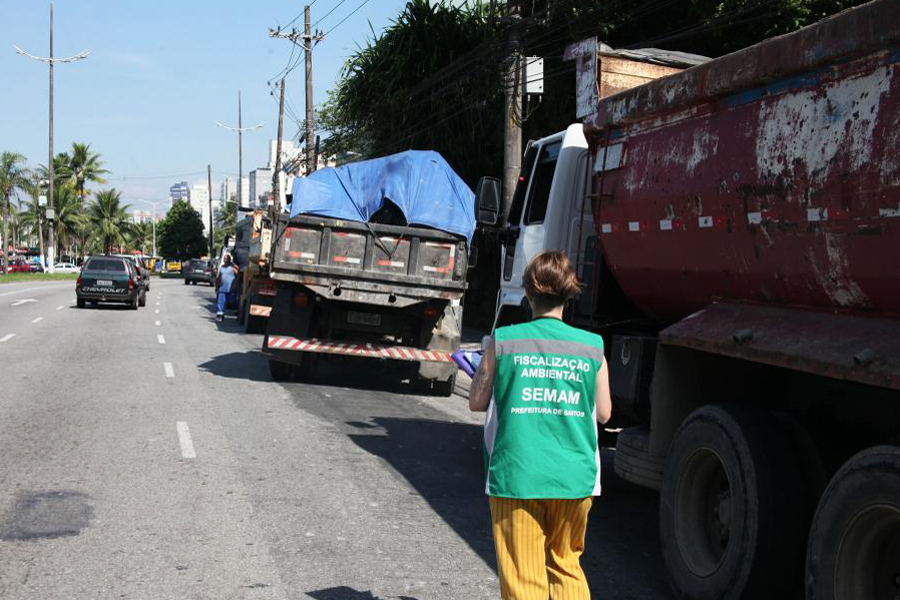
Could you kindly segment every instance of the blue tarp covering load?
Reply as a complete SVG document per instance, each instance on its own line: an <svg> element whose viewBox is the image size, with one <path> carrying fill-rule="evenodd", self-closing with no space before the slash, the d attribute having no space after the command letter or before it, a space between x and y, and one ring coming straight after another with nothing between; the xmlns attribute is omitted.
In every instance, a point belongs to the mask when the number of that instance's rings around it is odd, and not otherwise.
<svg viewBox="0 0 900 600"><path fill-rule="evenodd" d="M437 152L412 150L385 157L319 170L308 176L294 179L291 217L302 214L367 222L390 200L402 213L407 223L427 226L463 236L470 242L475 227L474 194Z"/></svg>

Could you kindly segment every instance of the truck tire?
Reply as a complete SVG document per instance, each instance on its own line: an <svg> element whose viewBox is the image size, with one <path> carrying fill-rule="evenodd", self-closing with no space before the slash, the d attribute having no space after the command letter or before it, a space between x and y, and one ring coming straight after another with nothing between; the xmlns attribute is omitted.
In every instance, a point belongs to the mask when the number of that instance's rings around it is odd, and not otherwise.
<svg viewBox="0 0 900 600"><path fill-rule="evenodd" d="M431 384L431 391L435 396L444 397L450 397L455 390L456 378L456 372L447 380L433 380Z"/></svg>
<svg viewBox="0 0 900 600"><path fill-rule="evenodd" d="M806 563L806 600L837 600L842 599L867 600L894 599L900 596L900 446L884 445L864 450L846 462L830 481L819 503L811 528Z"/></svg>
<svg viewBox="0 0 900 600"><path fill-rule="evenodd" d="M295 369L293 365L275 360L270 358L268 362L270 374L273 380L279 382L287 382L293 379Z"/></svg>
<svg viewBox="0 0 900 600"><path fill-rule="evenodd" d="M83 309L86 305L86 301L82 298L78 298L76 302L78 308Z"/></svg>
<svg viewBox="0 0 900 600"><path fill-rule="evenodd" d="M248 307L246 301L241 303L240 308L237 312L237 320L239 325L245 325L248 312Z"/></svg>
<svg viewBox="0 0 900 600"><path fill-rule="evenodd" d="M647 428L631 427L621 430L616 441L614 467L616 474L627 481L657 491L661 489L665 462L665 457L649 456L649 442L650 434Z"/></svg>
<svg viewBox="0 0 900 600"><path fill-rule="evenodd" d="M666 462L660 500L660 532L663 555L671 583L678 597L693 600L728 600L794 598L799 593L808 520L803 502L797 500L805 496L802 478L797 477L800 461L788 435L777 421L761 410L731 405L712 405L699 408L689 415L675 435Z"/></svg>

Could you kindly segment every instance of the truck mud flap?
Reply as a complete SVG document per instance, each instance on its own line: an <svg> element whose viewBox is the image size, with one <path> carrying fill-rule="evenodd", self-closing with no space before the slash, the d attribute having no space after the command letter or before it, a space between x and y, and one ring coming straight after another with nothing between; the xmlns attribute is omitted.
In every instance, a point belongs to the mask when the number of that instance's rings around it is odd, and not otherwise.
<svg viewBox="0 0 900 600"><path fill-rule="evenodd" d="M312 352L361 357L410 361L417 362L429 362L453 364L451 353L447 352L427 350L402 346L389 346L373 344L357 344L319 340L314 338L304 340L286 336L269 335L267 342L267 349L272 350Z"/></svg>

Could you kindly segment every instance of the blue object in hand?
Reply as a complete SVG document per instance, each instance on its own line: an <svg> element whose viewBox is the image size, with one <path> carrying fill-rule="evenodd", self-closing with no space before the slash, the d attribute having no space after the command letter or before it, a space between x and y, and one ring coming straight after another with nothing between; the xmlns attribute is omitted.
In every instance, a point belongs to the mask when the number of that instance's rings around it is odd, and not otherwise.
<svg viewBox="0 0 900 600"><path fill-rule="evenodd" d="M482 352L473 352L460 350L451 355L453 359L463 371L467 373L470 377L474 377L475 372L480 364L482 357Z"/></svg>

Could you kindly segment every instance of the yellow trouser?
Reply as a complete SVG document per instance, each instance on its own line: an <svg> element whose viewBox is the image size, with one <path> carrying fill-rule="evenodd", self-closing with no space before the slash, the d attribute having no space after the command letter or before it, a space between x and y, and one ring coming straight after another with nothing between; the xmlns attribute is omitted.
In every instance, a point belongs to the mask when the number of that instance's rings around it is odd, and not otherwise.
<svg viewBox="0 0 900 600"><path fill-rule="evenodd" d="M576 499L518 499L489 497L501 590L502 600L577 600L590 599L590 594L586 579L580 565L580 557L583 551L587 517L592 504L592 498Z"/></svg>

